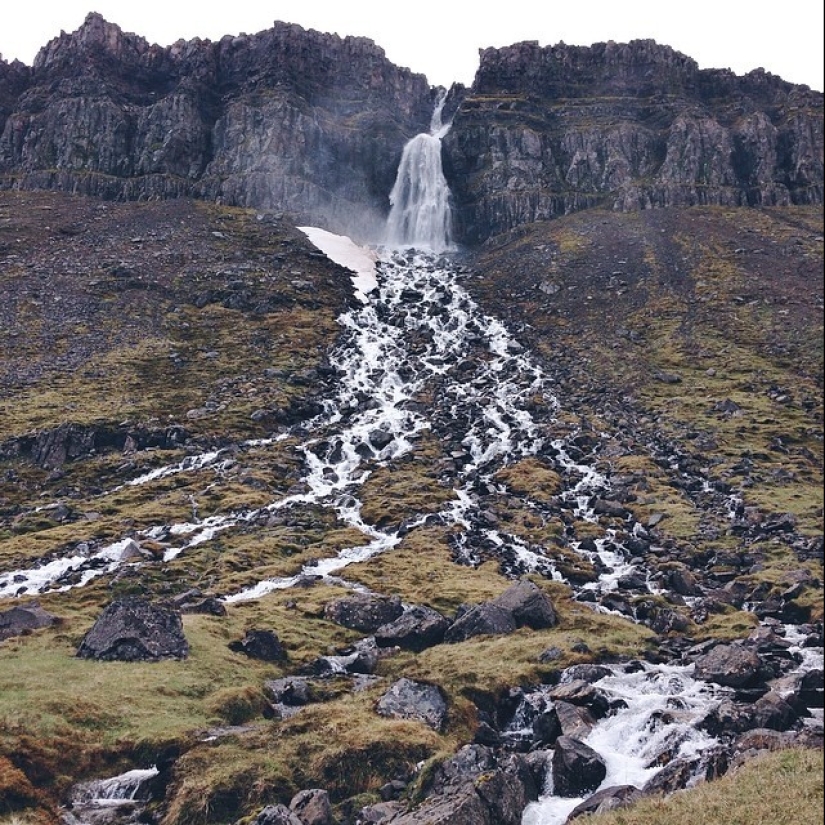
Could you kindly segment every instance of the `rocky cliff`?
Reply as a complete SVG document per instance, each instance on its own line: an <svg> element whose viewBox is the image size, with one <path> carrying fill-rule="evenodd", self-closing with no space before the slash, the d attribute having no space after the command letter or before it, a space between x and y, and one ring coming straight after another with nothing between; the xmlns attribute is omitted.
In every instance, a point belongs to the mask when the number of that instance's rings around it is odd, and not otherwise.
<svg viewBox="0 0 825 825"><path fill-rule="evenodd" d="M60 189L124 200L189 195L244 206L282 210L358 234L371 212L382 213L404 142L428 124L434 96L424 77L392 65L373 42L362 38L341 38L282 23L252 36L226 37L215 43L198 39L161 48L104 20L92 13L75 33L58 36L39 52L32 68L0 62L0 172L3 188Z"/></svg>
<svg viewBox="0 0 825 825"><path fill-rule="evenodd" d="M622 211L655 207L699 205L751 206L821 203L823 192L823 125L822 94L786 82L759 69L741 77L723 70L700 70L692 59L648 39L625 44L603 43L586 48L561 45L543 48L533 41L483 52L473 87L456 114L452 130L445 140L445 166L457 206L458 236L472 243L523 223L550 218L598 204Z"/></svg>
<svg viewBox="0 0 825 825"><path fill-rule="evenodd" d="M117 199L163 198L189 195L236 205L275 210L340 231L368 237L386 216L389 195L404 142L427 127L435 96L424 77L390 64L379 47L365 38L341 38L282 23L252 36L226 37L215 43L198 39L161 48L92 14L76 32L59 36L42 49L31 68L0 62L0 187L76 191ZM519 225L599 205L623 211L655 207L705 204L747 206L822 203L823 191L823 95L758 70L741 77L722 70L700 70L693 60L651 40L542 48L532 41L483 52L472 89L454 88L448 108L454 124L444 143L445 170L453 192L457 239L470 245Z"/></svg>

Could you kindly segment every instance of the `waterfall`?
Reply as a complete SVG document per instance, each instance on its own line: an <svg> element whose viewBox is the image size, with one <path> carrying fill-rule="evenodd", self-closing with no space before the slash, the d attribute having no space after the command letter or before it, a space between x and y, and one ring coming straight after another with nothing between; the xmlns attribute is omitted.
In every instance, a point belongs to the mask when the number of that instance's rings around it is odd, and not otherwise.
<svg viewBox="0 0 825 825"><path fill-rule="evenodd" d="M391 247L414 247L440 253L451 248L451 217L449 199L449 189L443 173L441 157L441 140L450 128L442 124L442 112L447 92L442 91L433 114L429 132L420 134L411 139L404 147L395 182L390 195L390 211L387 222L386 235L386 244Z"/></svg>

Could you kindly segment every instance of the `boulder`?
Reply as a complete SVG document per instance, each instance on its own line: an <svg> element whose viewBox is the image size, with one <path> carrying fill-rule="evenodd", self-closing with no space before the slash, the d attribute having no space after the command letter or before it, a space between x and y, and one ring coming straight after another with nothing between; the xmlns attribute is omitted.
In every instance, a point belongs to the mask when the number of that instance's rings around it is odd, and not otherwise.
<svg viewBox="0 0 825 825"><path fill-rule="evenodd" d="M554 708L561 731L566 737L584 737L592 730L596 721L587 709L564 701L558 701L554 703Z"/></svg>
<svg viewBox="0 0 825 825"><path fill-rule="evenodd" d="M607 696L591 684L582 680L575 680L556 686L550 690L549 695L554 701L565 702L588 709L595 718L605 717L610 709L610 702Z"/></svg>
<svg viewBox="0 0 825 825"><path fill-rule="evenodd" d="M478 635L498 635L509 634L516 630L516 622L510 612L490 602L475 605L461 615L449 628L445 633L444 640L449 643L461 642Z"/></svg>
<svg viewBox="0 0 825 825"><path fill-rule="evenodd" d="M252 629L247 632L243 639L230 642L228 648L234 652L241 653L251 658L273 662L284 662L287 658L287 654L277 635L273 631L266 629Z"/></svg>
<svg viewBox="0 0 825 825"><path fill-rule="evenodd" d="M7 610L0 612L0 641L15 636L24 634L33 630L53 625L58 620L55 616L47 612L36 601L23 605L16 605Z"/></svg>
<svg viewBox="0 0 825 825"><path fill-rule="evenodd" d="M550 600L542 590L536 584L529 580L523 579L511 586L490 603L507 611L512 615L517 627L527 626L534 629L542 629L555 626L558 622L558 618Z"/></svg>
<svg viewBox="0 0 825 825"><path fill-rule="evenodd" d="M613 671L602 665L585 663L585 664L572 665L563 671L560 678L560 683L566 683L578 680L590 683L593 683L605 677L612 675Z"/></svg>
<svg viewBox="0 0 825 825"><path fill-rule="evenodd" d="M758 699L754 705L754 722L758 728L763 728L784 731L792 727L799 717L793 707L778 693L771 691Z"/></svg>
<svg viewBox="0 0 825 825"><path fill-rule="evenodd" d="M761 662L757 654L753 651L736 644L719 644L704 655L698 658L695 663L695 678L700 679L736 689L751 687L760 682L764 676Z"/></svg>
<svg viewBox="0 0 825 825"><path fill-rule="evenodd" d="M523 812L529 801L538 798L538 792L532 771L526 759L516 754L500 760L492 749L479 745L468 745L463 747L452 757L444 761L435 772L429 797L418 809L392 821L394 825L514 825L520 825Z"/></svg>
<svg viewBox="0 0 825 825"><path fill-rule="evenodd" d="M484 773L495 770L497 766L495 754L491 748L480 744L470 744L462 747L452 756L444 760L435 771L432 783L431 793L436 794L444 793L449 786L455 787Z"/></svg>
<svg viewBox="0 0 825 825"><path fill-rule="evenodd" d="M680 757L671 761L658 773L645 783L641 792L646 796L656 794L669 794L693 785L698 777L708 780L718 778L727 772L729 764L728 754L725 748L720 747L704 753L701 757Z"/></svg>
<svg viewBox="0 0 825 825"><path fill-rule="evenodd" d="M377 712L383 716L417 720L423 722L436 731L443 731L447 717L447 703L442 691L438 686L401 678L393 684L379 700L377 706Z"/></svg>
<svg viewBox="0 0 825 825"><path fill-rule="evenodd" d="M427 800L417 809L391 820L392 825L491 825L489 811L485 803L479 796L470 782L448 795L433 797ZM517 821L512 825L518 825Z"/></svg>
<svg viewBox="0 0 825 825"><path fill-rule="evenodd" d="M361 825L381 825L381 823L388 823L403 812L405 807L402 803L395 801L386 801L367 806L360 810L356 821Z"/></svg>
<svg viewBox="0 0 825 825"><path fill-rule="evenodd" d="M310 789L299 792L291 801L289 807L292 812L300 821L304 825L335 825L329 796L326 790L320 789Z"/></svg>
<svg viewBox="0 0 825 825"><path fill-rule="evenodd" d="M532 728L533 742L540 745L547 746L552 746L563 732L555 706L537 716L533 722Z"/></svg>
<svg viewBox="0 0 825 825"><path fill-rule="evenodd" d="M113 601L102 613L84 637L77 651L78 657L102 660L139 661L153 661L172 658L181 659L188 655L189 647L184 635L180 613L172 608L161 604L154 604L142 598L132 597Z"/></svg>
<svg viewBox="0 0 825 825"><path fill-rule="evenodd" d="M636 787L631 785L610 786L597 792L575 807L568 816L567 821L568 823L584 815L604 813L630 805L642 798L642 792Z"/></svg>
<svg viewBox="0 0 825 825"><path fill-rule="evenodd" d="M327 619L348 628L366 633L371 633L400 617L404 612L400 598L396 596L388 597L365 594L357 594L329 602L324 609L324 614Z"/></svg>
<svg viewBox="0 0 825 825"><path fill-rule="evenodd" d="M566 735L559 737L555 745L552 760L554 783L554 791L558 796L577 797L596 790L606 776L606 764L597 752L579 740Z"/></svg>
<svg viewBox="0 0 825 825"><path fill-rule="evenodd" d="M256 816L251 825L304 825L299 818L284 805L279 804L275 805L270 805L261 810Z"/></svg>
<svg viewBox="0 0 825 825"><path fill-rule="evenodd" d="M374 636L377 644L381 647L397 646L417 652L443 641L446 632L450 625L450 620L437 611L425 606L414 606L390 623L382 626L376 630Z"/></svg>
<svg viewBox="0 0 825 825"><path fill-rule="evenodd" d="M293 676L265 681L264 688L276 704L280 704L295 707L303 706L314 701L311 681L308 677Z"/></svg>

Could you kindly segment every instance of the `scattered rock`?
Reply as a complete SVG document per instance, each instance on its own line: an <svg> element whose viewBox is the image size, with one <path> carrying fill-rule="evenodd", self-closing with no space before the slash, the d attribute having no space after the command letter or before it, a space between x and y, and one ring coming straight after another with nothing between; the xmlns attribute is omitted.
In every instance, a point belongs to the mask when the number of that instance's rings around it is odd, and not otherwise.
<svg viewBox="0 0 825 825"><path fill-rule="evenodd" d="M261 810L252 822L252 825L304 825L299 818L284 805L279 804L268 806Z"/></svg>
<svg viewBox="0 0 825 825"><path fill-rule="evenodd" d="M743 688L750 687L759 682L763 675L760 659L756 653L739 645L731 644L720 644L695 661L695 676L699 679L734 688Z"/></svg>
<svg viewBox="0 0 825 825"><path fill-rule="evenodd" d="M533 629L541 629L553 627L558 623L558 618L550 600L542 590L534 583L527 579L523 579L511 586L490 603L507 611L512 615L517 627L527 626Z"/></svg>
<svg viewBox="0 0 825 825"><path fill-rule="evenodd" d="M135 597L113 601L103 612L81 642L77 652L78 657L102 660L137 661L153 661L172 658L181 659L188 655L189 647L184 635L180 613L172 608Z"/></svg>
<svg viewBox="0 0 825 825"><path fill-rule="evenodd" d="M266 629L252 629L247 632L243 639L230 642L228 648L234 652L241 653L251 658L274 662L283 662L287 660L287 653L278 637L273 631Z"/></svg>
<svg viewBox="0 0 825 825"><path fill-rule="evenodd" d="M479 604L472 607L455 620L445 633L444 640L449 643L461 642L478 635L496 635L509 634L516 630L516 624L511 613L504 609L488 602Z"/></svg>
<svg viewBox="0 0 825 825"><path fill-rule="evenodd" d="M334 825L333 813L328 793L322 789L310 789L299 792L291 801L289 807L292 812L300 821L304 825Z"/></svg>
<svg viewBox="0 0 825 825"><path fill-rule="evenodd" d="M643 795L640 789L632 785L610 786L597 792L574 808L568 816L567 823L584 815L605 813L616 809L626 807L641 799Z"/></svg>
<svg viewBox="0 0 825 825"><path fill-rule="evenodd" d="M389 647L396 646L418 652L443 641L445 634L451 623L447 618L437 611L425 606L414 606L405 612L396 620L377 629L374 634L376 642L380 647Z"/></svg>
<svg viewBox="0 0 825 825"><path fill-rule="evenodd" d="M562 736L556 741L552 761L554 784L554 791L558 796L576 797L595 790L606 777L606 764L596 751L577 739L569 736Z"/></svg>
<svg viewBox="0 0 825 825"><path fill-rule="evenodd" d="M57 617L46 611L36 601L23 605L16 605L7 610L0 612L0 641L15 636L24 634L36 629L51 626L57 621Z"/></svg>
<svg viewBox="0 0 825 825"><path fill-rule="evenodd" d="M403 608L400 598L396 596L388 597L362 594L355 595L329 602L325 605L324 614L327 619L348 628L367 633L371 633L383 626L392 622L403 614Z"/></svg>
<svg viewBox="0 0 825 825"><path fill-rule="evenodd" d="M379 715L407 719L420 720L438 732L442 731L446 723L447 715L447 703L442 691L438 686L401 678L393 684L385 694L378 701L377 710Z"/></svg>

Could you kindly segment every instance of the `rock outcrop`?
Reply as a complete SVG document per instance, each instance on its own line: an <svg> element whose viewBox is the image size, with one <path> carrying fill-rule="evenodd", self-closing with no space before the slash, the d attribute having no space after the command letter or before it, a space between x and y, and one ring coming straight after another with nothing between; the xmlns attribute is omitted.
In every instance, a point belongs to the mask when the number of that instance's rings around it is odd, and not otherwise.
<svg viewBox="0 0 825 825"><path fill-rule="evenodd" d="M32 67L0 62L0 188L60 189L119 199L201 197L227 204L288 212L296 219L372 240L380 233L403 146L412 136L427 129L436 95L424 76L393 65L373 41L356 37L341 38L282 22L254 35L153 45L92 13L74 34L63 33L41 49ZM620 210L701 204L733 206L821 203L823 195L823 95L756 69L740 78L728 70L700 70L694 60L650 39L627 43L542 47L533 41L483 51L473 88L453 87L444 114L454 122L443 142L444 167L454 200L454 236L470 245L517 226L601 204Z"/></svg>
<svg viewBox="0 0 825 825"><path fill-rule="evenodd" d="M284 23L254 35L227 36L216 42L197 39L164 47L153 45L92 13L74 34L62 33L39 52L32 68L0 62L0 186L17 188L55 188L121 199L192 196L216 199L228 204L282 210L357 234L367 229L371 217L383 216L404 142L428 125L435 95L424 77L393 65L372 41L356 37L341 38Z"/></svg>
<svg viewBox="0 0 825 825"><path fill-rule="evenodd" d="M25 634L37 629L51 626L57 621L56 617L44 609L36 602L22 605L16 605L8 609L0 612L0 641L16 636Z"/></svg>
<svg viewBox="0 0 825 825"><path fill-rule="evenodd" d="M822 203L823 133L822 94L784 81L759 69L740 78L727 70L700 70L694 60L649 39L626 43L600 43L588 48L560 45L542 48L534 41L483 51L474 85L462 103L444 143L445 173L454 195L458 236L470 244L527 222L551 218L599 204L622 210L703 204L732 206Z"/></svg>

